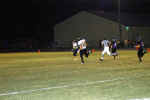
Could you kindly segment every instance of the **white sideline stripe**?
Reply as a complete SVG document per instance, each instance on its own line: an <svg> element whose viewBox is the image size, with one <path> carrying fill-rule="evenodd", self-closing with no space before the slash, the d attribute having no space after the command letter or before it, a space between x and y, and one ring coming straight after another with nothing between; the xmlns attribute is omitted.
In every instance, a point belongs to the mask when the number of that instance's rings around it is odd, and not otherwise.
<svg viewBox="0 0 150 100"><path fill-rule="evenodd" d="M54 89L66 88L70 87L79 86L83 86L90 85L98 83L102 83L115 81L123 79L124 78L117 78L119 79L106 80L100 81L96 81L90 82L80 83L68 85L57 86L53 87L43 88L31 90L27 90L19 91L4 93L0 94L0 96L6 96L13 95L22 94L35 92L40 91L44 91Z"/></svg>
<svg viewBox="0 0 150 100"><path fill-rule="evenodd" d="M150 98L143 98L141 99L129 99L132 100L150 100Z"/></svg>

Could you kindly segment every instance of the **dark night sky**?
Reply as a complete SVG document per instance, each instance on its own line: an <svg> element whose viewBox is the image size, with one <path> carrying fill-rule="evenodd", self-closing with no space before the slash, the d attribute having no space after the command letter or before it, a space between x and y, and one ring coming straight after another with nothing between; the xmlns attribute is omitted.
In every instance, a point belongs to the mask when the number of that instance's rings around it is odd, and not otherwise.
<svg viewBox="0 0 150 100"><path fill-rule="evenodd" d="M6 26L4 37L1 37L1 39L5 38L7 39L12 38L23 37L36 38L40 37L53 39L53 26L57 23L62 21L78 12L82 10L93 10L100 11L104 10L106 12L117 12L117 0L34 0L30 1L26 0L16 0L18 1L13 1L10 3L6 5L4 12L6 16L4 22L4 26ZM149 16L150 14L150 0L121 0L121 12L125 12L135 14L140 14L143 16ZM24 32L16 32L19 30L15 28L18 27L22 27L20 26L24 27ZM36 25L40 25L40 29L37 28ZM41 33L37 33L37 31L40 31ZM42 34L41 34L43 31L44 35ZM150 22L150 20L147 21Z"/></svg>

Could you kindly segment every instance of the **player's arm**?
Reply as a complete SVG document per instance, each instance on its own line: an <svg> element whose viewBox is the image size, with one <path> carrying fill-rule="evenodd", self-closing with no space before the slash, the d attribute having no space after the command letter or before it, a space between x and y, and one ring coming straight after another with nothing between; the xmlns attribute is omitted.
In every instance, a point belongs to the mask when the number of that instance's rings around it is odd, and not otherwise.
<svg viewBox="0 0 150 100"><path fill-rule="evenodd" d="M82 44L81 46L80 44L80 51L83 47Z"/></svg>
<svg viewBox="0 0 150 100"><path fill-rule="evenodd" d="M87 46L87 42L84 42L84 46L88 47Z"/></svg>
<svg viewBox="0 0 150 100"><path fill-rule="evenodd" d="M112 48L113 44L111 42L109 47Z"/></svg>
<svg viewBox="0 0 150 100"><path fill-rule="evenodd" d="M79 48L77 52L78 54L82 48L81 44L80 46L79 44Z"/></svg>
<svg viewBox="0 0 150 100"><path fill-rule="evenodd" d="M81 46L81 42L79 40L78 45L78 51L77 52L79 53L82 47Z"/></svg>
<svg viewBox="0 0 150 100"><path fill-rule="evenodd" d="M140 47L140 44L136 44L135 47L137 51Z"/></svg>
<svg viewBox="0 0 150 100"><path fill-rule="evenodd" d="M109 44L108 44L111 49L112 47L112 42L109 41Z"/></svg>

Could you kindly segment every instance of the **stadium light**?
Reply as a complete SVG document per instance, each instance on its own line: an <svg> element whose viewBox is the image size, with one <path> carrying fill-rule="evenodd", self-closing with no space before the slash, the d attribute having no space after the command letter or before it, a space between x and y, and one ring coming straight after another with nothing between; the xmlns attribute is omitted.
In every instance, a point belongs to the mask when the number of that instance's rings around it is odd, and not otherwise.
<svg viewBox="0 0 150 100"><path fill-rule="evenodd" d="M129 26L127 26L125 27L126 31L129 31Z"/></svg>
<svg viewBox="0 0 150 100"><path fill-rule="evenodd" d="M129 31L130 27L129 26L125 26L125 30L127 31L128 37L128 41L129 39Z"/></svg>

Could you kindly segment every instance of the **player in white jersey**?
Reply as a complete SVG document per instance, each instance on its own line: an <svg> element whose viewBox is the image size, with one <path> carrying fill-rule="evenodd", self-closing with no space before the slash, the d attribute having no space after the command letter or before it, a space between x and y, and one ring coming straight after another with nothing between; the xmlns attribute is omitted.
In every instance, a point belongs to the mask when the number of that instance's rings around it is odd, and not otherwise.
<svg viewBox="0 0 150 100"><path fill-rule="evenodd" d="M81 47L79 48L80 52L81 64L84 64L84 60L83 56L84 54L87 58L89 54L87 48L87 44L85 39L82 39L78 41L78 45Z"/></svg>
<svg viewBox="0 0 150 100"><path fill-rule="evenodd" d="M104 54L106 53L108 53L106 54L110 56L111 54L109 48L110 44L110 40L109 42L108 40L104 38L104 39L101 43L101 44L103 47L104 48L101 55L100 61L103 61L104 59Z"/></svg>
<svg viewBox="0 0 150 100"><path fill-rule="evenodd" d="M73 40L72 42L73 50L72 48L73 54L73 56L77 56L77 52L79 48L78 46L78 42L75 40Z"/></svg>

